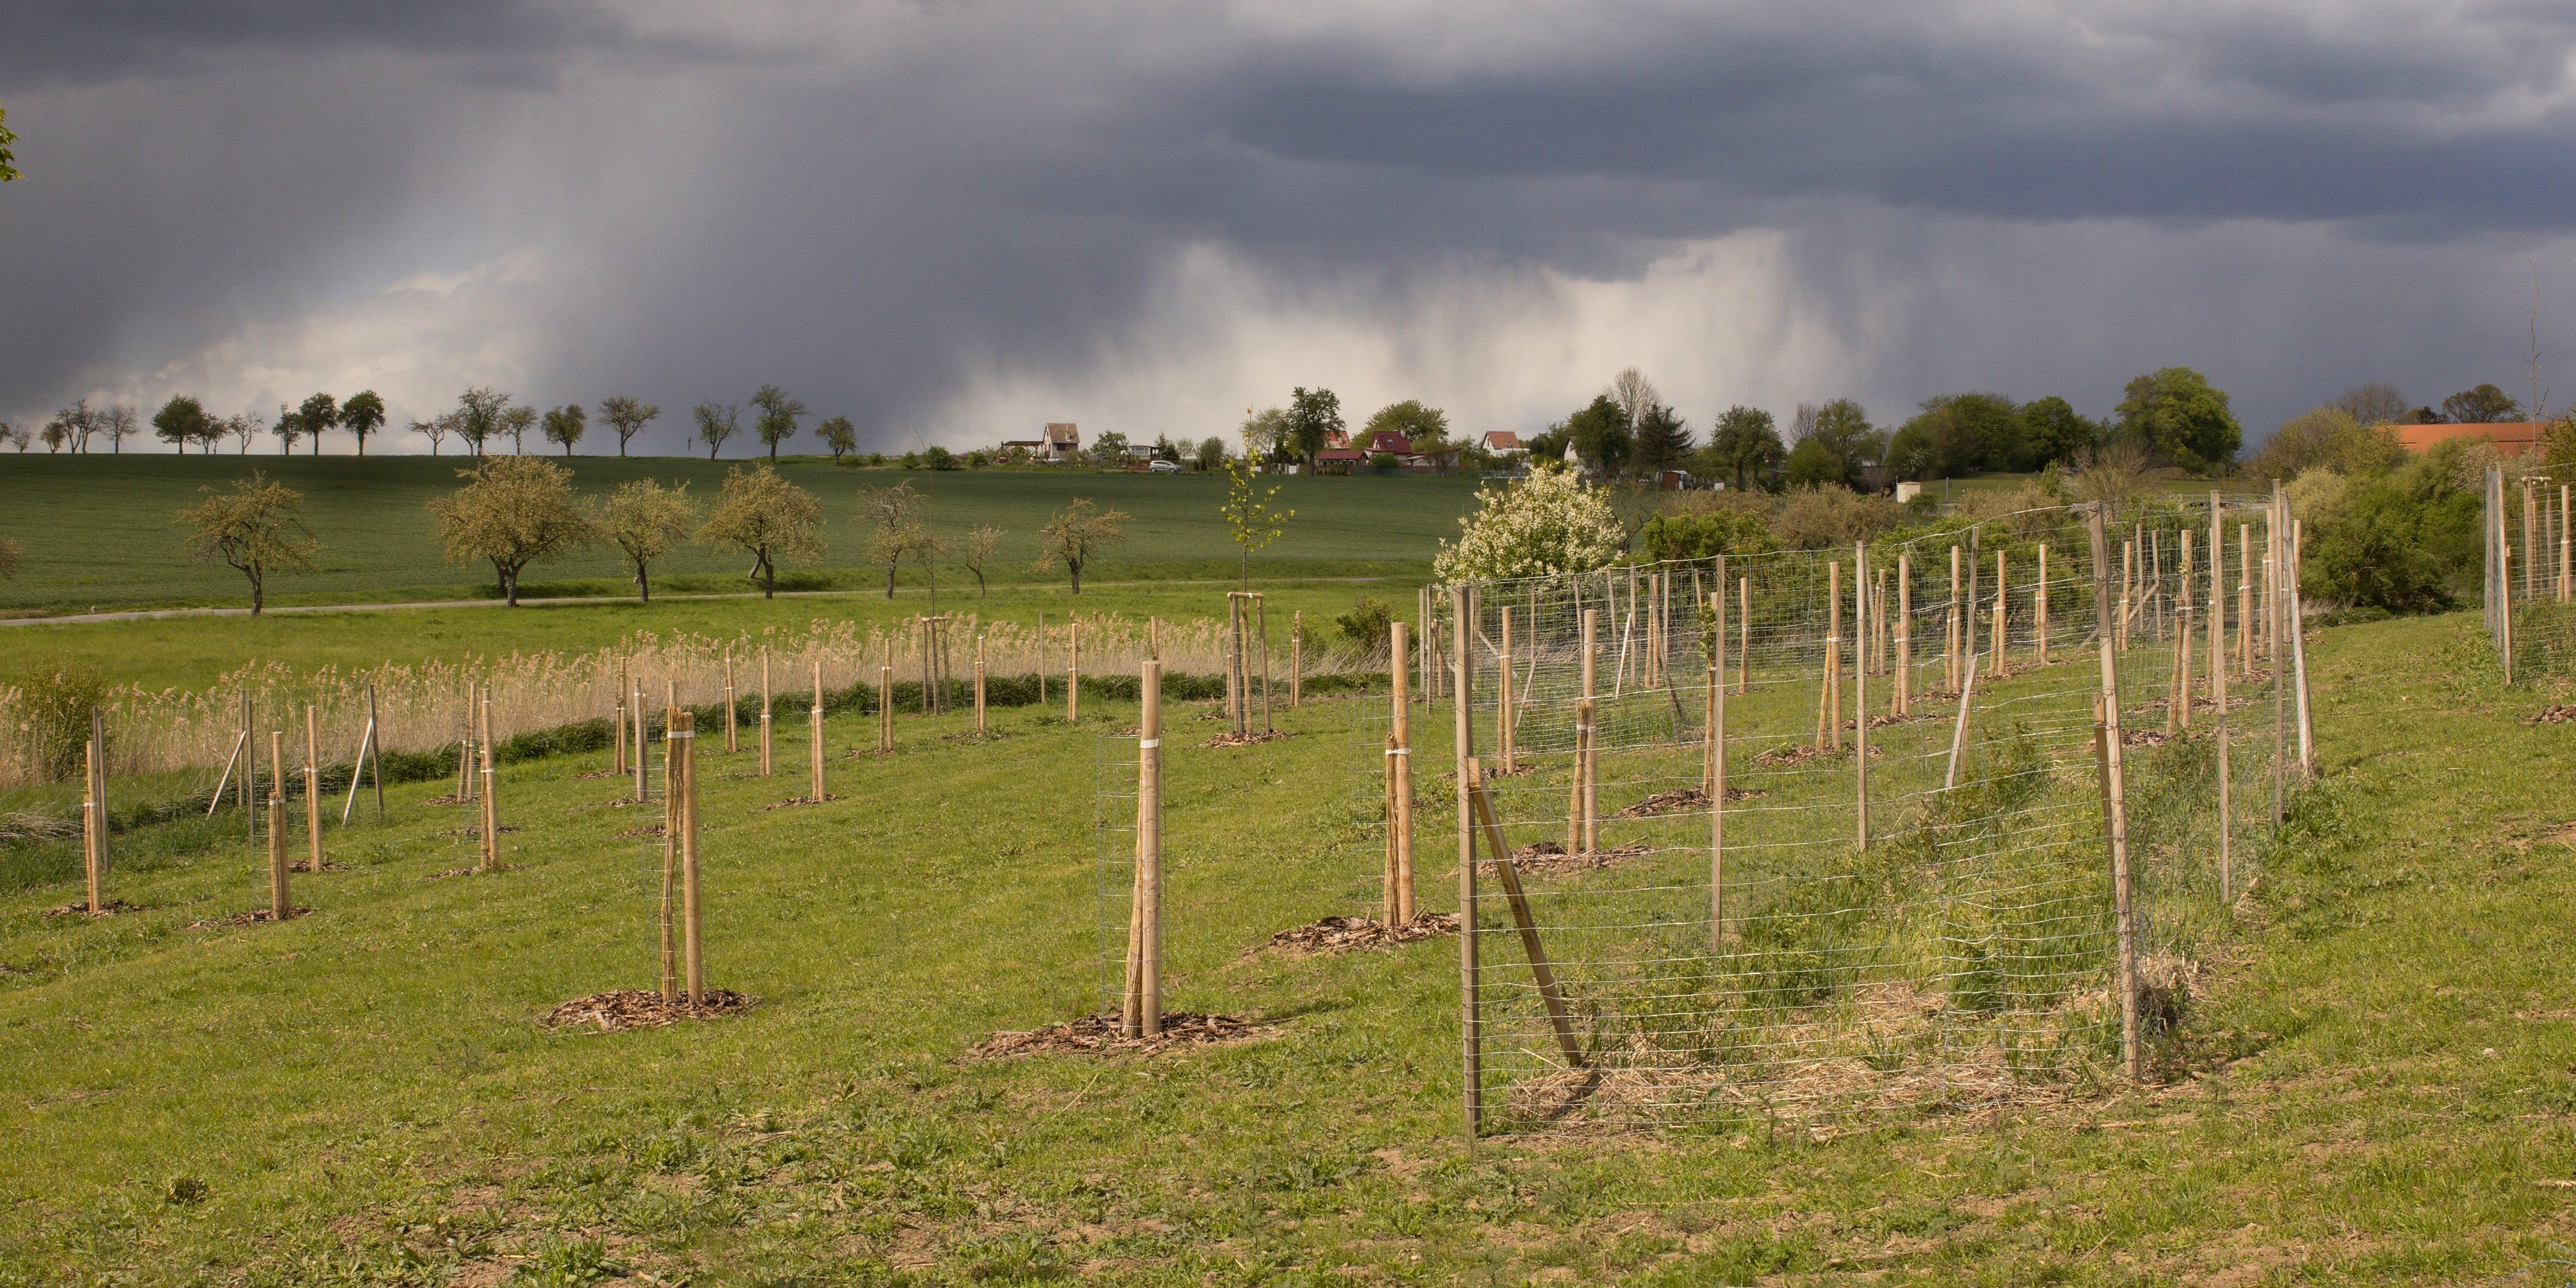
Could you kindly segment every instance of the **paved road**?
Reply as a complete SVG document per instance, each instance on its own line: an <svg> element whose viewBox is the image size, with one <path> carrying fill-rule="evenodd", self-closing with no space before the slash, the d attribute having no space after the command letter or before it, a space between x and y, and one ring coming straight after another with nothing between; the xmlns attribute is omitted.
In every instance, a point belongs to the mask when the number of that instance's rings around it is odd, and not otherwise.
<svg viewBox="0 0 2576 1288"><path fill-rule="evenodd" d="M247 607L196 607L149 610L134 610L26 617L0 617L0 627L113 622L191 617L249 616ZM278 615L430 609L508 607L501 599L460 600L322 605L271 605L264 610L266 615ZM603 596L521 597L521 606L584 604L620 602L620 598ZM882 595L878 590L853 589L778 592L776 598L840 598ZM722 600L760 598L760 592L664 593L662 600ZM1128 583L1094 582L1097 587L1149 585L1231 585L1233 579L1198 579ZM1349 583L1370 583L1386 580L1376 576L1306 577L1273 580ZM907 589L898 593L908 596L924 592Z"/></svg>

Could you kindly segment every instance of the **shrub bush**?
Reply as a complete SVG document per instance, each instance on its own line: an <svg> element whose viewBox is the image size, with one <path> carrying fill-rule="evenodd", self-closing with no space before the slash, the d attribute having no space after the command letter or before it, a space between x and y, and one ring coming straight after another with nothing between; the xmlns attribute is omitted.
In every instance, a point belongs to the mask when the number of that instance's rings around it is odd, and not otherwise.
<svg viewBox="0 0 2576 1288"><path fill-rule="evenodd" d="M84 772L84 748L90 735L92 709L107 704L109 685L93 665L64 658L41 661L22 674L17 683L22 695L29 743L40 776L50 780L71 780Z"/></svg>
<svg viewBox="0 0 2576 1288"><path fill-rule="evenodd" d="M1360 597L1349 612L1336 618L1334 622L1344 637L1364 651L1386 646L1391 634L1392 612L1387 604L1373 597Z"/></svg>

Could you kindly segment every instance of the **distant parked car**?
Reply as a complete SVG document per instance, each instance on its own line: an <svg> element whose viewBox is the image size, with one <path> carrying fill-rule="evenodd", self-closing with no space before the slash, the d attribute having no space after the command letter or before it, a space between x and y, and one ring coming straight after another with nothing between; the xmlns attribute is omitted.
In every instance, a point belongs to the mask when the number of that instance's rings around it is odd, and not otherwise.
<svg viewBox="0 0 2576 1288"><path fill-rule="evenodd" d="M1158 459L1151 462L1149 470L1155 473L1166 473L1177 474L1183 469L1178 463L1168 460Z"/></svg>

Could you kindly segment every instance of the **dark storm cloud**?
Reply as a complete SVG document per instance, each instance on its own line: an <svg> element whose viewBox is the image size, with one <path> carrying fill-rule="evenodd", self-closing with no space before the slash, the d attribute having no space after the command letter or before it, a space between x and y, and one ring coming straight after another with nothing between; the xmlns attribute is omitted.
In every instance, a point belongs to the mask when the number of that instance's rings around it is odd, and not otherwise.
<svg viewBox="0 0 2576 1288"><path fill-rule="evenodd" d="M1809 310L1855 332L1893 296L1937 319L1943 271L1978 276L1954 294L1998 309L1992 345L1910 334L1854 383L1923 391L1984 382L2031 320L2102 307L2057 277L2023 280L2012 230L2130 222L2185 229L2238 221L2336 229L2335 275L2380 274L2383 293L2489 289L2442 266L2370 247L2563 237L2576 210L2576 99L2565 80L2576 17L2546 5L2403 10L2168 6L1489 7L1446 17L1363 7L1292 30L1257 30L1200 8L897 5L852 14L677 9L685 29L623 7L485 0L433 5L276 3L21 5L0 37L0 86L30 179L1 192L0 412L44 403L100 369L145 370L254 319L293 317L419 271L455 272L524 246L584 268L532 308L528 398L555 402L629 387L659 398L672 426L689 403L774 379L895 439L989 364L1082 377L1147 310L1176 247L1207 244L1293 281L1325 280L1394 318L1426 274L1629 278L1676 244L1762 227L1786 230ZM2165 359L2184 287L2127 300L2100 363L2055 383L2101 387ZM2300 298L2299 272L2248 254L2234 279L2128 262L2129 280L2193 282L2192 309L2219 294L2279 330L2267 297ZM2394 342L2318 317L2264 337L2300 382ZM2199 255L2188 238L2103 234L2083 241L2092 262Z"/></svg>

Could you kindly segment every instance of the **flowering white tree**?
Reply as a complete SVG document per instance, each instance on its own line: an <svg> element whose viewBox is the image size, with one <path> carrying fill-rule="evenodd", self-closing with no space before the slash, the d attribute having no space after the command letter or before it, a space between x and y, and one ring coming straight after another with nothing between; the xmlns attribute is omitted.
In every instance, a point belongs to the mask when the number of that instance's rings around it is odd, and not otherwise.
<svg viewBox="0 0 2576 1288"><path fill-rule="evenodd" d="M1444 583L1557 575L1595 570L1616 561L1624 533L1604 494L1565 469L1542 465L1518 483L1478 491L1479 511L1460 520L1463 535L1454 543L1445 543L1434 564L1435 576Z"/></svg>

